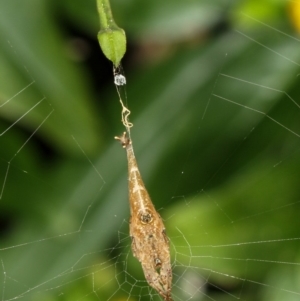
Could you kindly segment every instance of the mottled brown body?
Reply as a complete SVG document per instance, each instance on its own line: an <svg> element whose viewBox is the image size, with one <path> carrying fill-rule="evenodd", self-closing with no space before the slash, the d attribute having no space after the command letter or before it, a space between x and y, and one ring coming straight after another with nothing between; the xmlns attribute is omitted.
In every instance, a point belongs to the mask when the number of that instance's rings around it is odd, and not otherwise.
<svg viewBox="0 0 300 301"><path fill-rule="evenodd" d="M122 137L116 137L121 142L127 153L128 165L129 196L131 216L130 223L130 234L132 241L132 248L133 254L141 263L146 279L150 286L154 288L166 301L172 301L171 293L172 277L172 273L170 260L169 241L166 235L164 225L160 216L157 212L146 189L140 174L134 154L131 142L126 136L125 132Z"/></svg>

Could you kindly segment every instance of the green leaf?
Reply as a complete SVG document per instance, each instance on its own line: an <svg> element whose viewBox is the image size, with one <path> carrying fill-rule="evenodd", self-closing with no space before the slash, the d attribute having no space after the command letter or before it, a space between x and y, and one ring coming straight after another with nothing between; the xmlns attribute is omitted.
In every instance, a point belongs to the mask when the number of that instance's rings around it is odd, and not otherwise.
<svg viewBox="0 0 300 301"><path fill-rule="evenodd" d="M117 26L113 18L110 6L108 0L98 0L97 3L98 11L100 19L100 30L98 34L98 40L101 48L106 57L111 61L112 61L115 67L118 67L126 51L126 36L124 30Z"/></svg>
<svg viewBox="0 0 300 301"><path fill-rule="evenodd" d="M126 39L125 32L121 29L117 27L114 29L108 28L100 31L98 34L98 40L102 50L104 54L109 60L113 62L114 66L117 67L120 63L120 62L126 51Z"/></svg>
<svg viewBox="0 0 300 301"><path fill-rule="evenodd" d="M65 50L67 43L64 39L57 24L51 17L51 13L43 1L37 3L31 0L26 2L2 1L0 5L0 38L2 43L0 53L0 98L1 104L13 97L15 93L21 90L31 83L34 83L18 96L21 100L11 101L1 108L0 116L11 122L15 121L45 96L46 99L19 122L32 133L53 108L55 112L38 132L43 133L43 137L47 137L56 148L65 152L74 152L74 146L70 134L74 135L77 140L87 153L95 152L101 142L101 135L99 131L100 119L97 115L93 103L93 96L90 90L90 84L84 68L70 59ZM36 13L29 18L24 18L25 12L29 13L28 7L32 5L36 8Z"/></svg>

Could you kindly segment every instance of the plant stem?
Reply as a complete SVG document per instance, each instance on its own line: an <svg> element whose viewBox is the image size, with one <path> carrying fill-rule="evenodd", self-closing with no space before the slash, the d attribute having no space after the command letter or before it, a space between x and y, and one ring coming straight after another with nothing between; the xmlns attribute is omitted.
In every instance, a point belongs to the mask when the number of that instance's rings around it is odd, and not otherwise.
<svg viewBox="0 0 300 301"><path fill-rule="evenodd" d="M112 27L117 27L113 19L112 13L110 5L109 0L97 0L97 7L100 19L100 30L104 30L109 28Z"/></svg>

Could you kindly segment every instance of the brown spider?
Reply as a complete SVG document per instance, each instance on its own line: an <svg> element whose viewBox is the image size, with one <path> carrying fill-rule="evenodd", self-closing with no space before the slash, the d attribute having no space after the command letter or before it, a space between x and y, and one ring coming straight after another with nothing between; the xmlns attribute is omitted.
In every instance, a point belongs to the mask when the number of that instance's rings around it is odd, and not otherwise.
<svg viewBox="0 0 300 301"><path fill-rule="evenodd" d="M134 154L132 144L130 139L126 137L126 132L120 137L114 137L121 141L122 147L126 149L128 162L129 197L131 214L130 225L130 234L132 241L132 249L133 255L141 262L145 277L149 285L155 289L166 301L172 301L171 293L172 277L172 273L170 260L169 241L166 235L164 225L162 219L155 209L141 177Z"/></svg>

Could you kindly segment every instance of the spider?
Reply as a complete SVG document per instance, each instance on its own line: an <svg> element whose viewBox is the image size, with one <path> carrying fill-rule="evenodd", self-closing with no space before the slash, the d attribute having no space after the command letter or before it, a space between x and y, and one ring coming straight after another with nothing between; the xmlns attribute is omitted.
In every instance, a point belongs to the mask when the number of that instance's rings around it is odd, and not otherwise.
<svg viewBox="0 0 300 301"><path fill-rule="evenodd" d="M169 240L165 231L165 227L161 218L154 206L146 189L140 174L135 157L131 140L126 135L125 131L122 136L114 138L121 142L122 147L126 149L128 162L129 199L131 216L130 221L130 234L132 241L132 250L133 254L141 263L145 277L149 285L155 289L166 301L172 301L171 293L172 277L172 272L170 259Z"/></svg>

